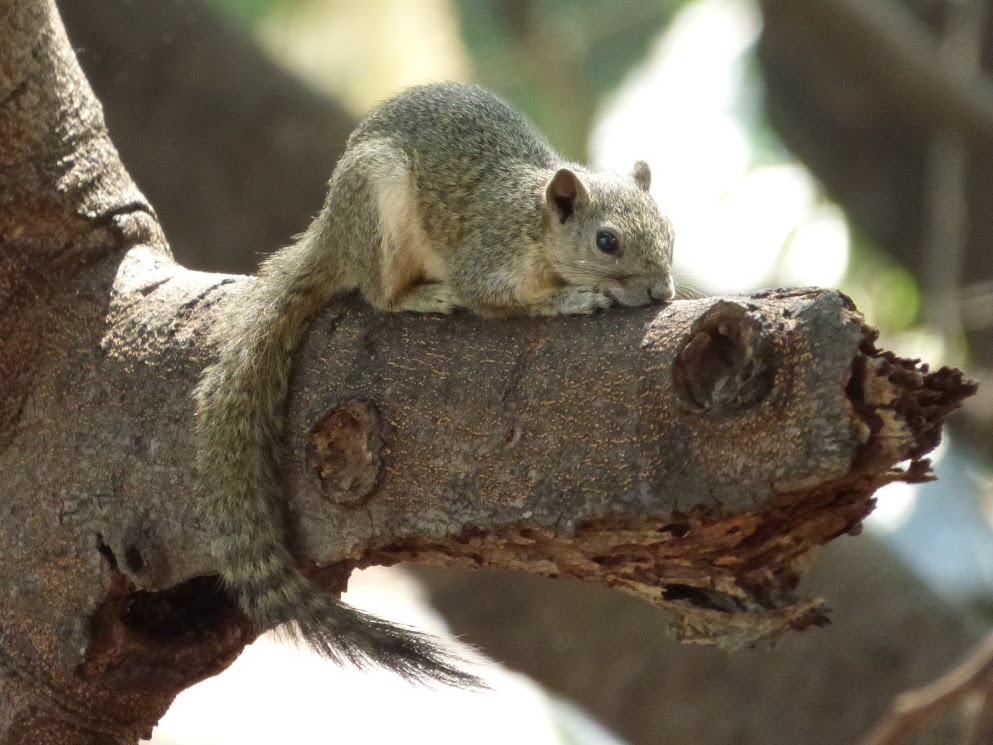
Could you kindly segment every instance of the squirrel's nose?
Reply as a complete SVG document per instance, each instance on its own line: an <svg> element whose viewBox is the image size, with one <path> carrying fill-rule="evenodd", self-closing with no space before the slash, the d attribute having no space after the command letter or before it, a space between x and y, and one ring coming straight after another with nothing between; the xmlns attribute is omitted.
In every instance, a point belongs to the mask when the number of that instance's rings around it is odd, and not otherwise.
<svg viewBox="0 0 993 745"><path fill-rule="evenodd" d="M671 300L675 295L674 283L671 275L666 282L657 284L649 289L649 295L654 301L661 302L665 302Z"/></svg>

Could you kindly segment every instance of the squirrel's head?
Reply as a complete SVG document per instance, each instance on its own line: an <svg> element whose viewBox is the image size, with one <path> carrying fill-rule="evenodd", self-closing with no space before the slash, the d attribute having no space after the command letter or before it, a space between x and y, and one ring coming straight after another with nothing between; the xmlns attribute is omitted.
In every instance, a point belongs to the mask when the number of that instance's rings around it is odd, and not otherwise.
<svg viewBox="0 0 993 745"><path fill-rule="evenodd" d="M673 231L671 223L660 211L649 191L651 176L647 162L637 161L631 175L623 177L575 170L562 166L546 184L543 201L551 223L549 241L554 269L568 284L593 288L606 292L622 305L637 306L670 300L674 295L672 272Z"/></svg>

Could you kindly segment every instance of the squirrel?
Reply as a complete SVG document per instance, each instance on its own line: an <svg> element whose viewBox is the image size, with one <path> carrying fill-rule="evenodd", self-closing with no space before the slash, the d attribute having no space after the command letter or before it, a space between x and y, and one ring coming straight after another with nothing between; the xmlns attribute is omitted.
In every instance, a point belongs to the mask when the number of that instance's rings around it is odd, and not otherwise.
<svg viewBox="0 0 993 745"><path fill-rule="evenodd" d="M381 665L410 680L473 687L482 684L432 637L360 612L321 590L302 574L288 544L279 475L283 420L293 356L316 314L334 297L356 289L377 310L446 313L462 308L486 318L591 313L614 305L635 306L672 299L672 226L649 195L649 165L639 160L629 176L597 173L562 160L524 117L486 88L445 82L411 88L373 108L354 130L332 175L323 209L297 241L264 261L255 280L235 299L214 333L218 347L216 362L205 369L197 387L197 463L202 517L212 536L224 584L259 631L290 623L287 631L335 662Z"/></svg>

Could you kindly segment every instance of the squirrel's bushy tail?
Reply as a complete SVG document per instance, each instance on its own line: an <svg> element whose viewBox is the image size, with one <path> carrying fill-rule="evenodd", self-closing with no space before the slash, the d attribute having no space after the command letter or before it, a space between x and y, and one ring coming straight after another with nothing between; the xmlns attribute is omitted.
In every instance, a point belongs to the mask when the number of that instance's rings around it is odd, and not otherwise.
<svg viewBox="0 0 993 745"><path fill-rule="evenodd" d="M280 632L305 643L320 654L340 664L348 662L360 669L375 665L384 667L411 681L424 682L436 681L461 687L479 687L479 679L459 668L463 661L440 646L437 640L425 634L389 622L351 607L320 591L300 572L284 546L270 545L271 553L265 557L260 550L251 564L256 570L247 574L237 565L225 573L225 580L251 618L263 628L280 628Z"/></svg>
<svg viewBox="0 0 993 745"><path fill-rule="evenodd" d="M380 665L414 681L435 681L462 686L481 686L479 679L459 669L460 660L431 637L363 613L324 593L302 574L286 544L285 518L278 466L283 434L283 420L293 354L315 315L335 295L349 288L339 269L316 256L318 236L305 234L294 248L278 253L263 266L259 278L236 299L217 337L221 340L218 361L204 371L197 389L197 462L201 487L201 515L215 539L214 550L226 585L260 630L290 624L287 631L330 659L359 666Z"/></svg>

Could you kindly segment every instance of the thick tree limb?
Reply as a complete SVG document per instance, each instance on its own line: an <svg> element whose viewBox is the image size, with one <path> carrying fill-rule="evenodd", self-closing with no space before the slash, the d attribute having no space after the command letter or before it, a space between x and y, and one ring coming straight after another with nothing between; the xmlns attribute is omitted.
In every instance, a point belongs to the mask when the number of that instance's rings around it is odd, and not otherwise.
<svg viewBox="0 0 993 745"><path fill-rule="evenodd" d="M675 611L677 635L734 647L822 620L817 602L795 599L793 586L811 548L858 526L875 487L890 480L924 478L923 462L903 473L892 466L933 446L944 410L968 390L951 371L928 375L873 349L856 314L834 293L801 290L748 298L680 303L657 314L615 312L588 318L490 323L469 317L382 316L354 302L335 305L303 351L294 395L287 473L301 554L331 569L325 583L339 586L348 567L406 559L512 568L582 578L620 587ZM181 270L137 248L120 267L101 346L74 350L33 389L31 406L2 459L8 508L26 519L6 526L18 539L5 569L10 590L39 567L38 547L61 545L51 570L60 592L19 595L3 615L5 647L40 663L42 649L59 650L45 674L71 697L93 686L127 695L151 689L158 704L193 680L216 671L251 634L203 577L214 567L194 516L190 391L206 359L201 342L211 319L242 283ZM364 502L349 487L378 476L378 486ZM176 679L163 681L159 665L171 663ZM45 635L25 619L49 618ZM330 463L332 480L321 483L319 471ZM92 640L79 620L93 616ZM39 512L59 519L31 521Z"/></svg>
<svg viewBox="0 0 993 745"><path fill-rule="evenodd" d="M614 312L597 317L493 323L470 317L383 316L349 300L328 308L301 354L290 409L286 479L298 550L328 589L341 588L351 567L406 559L503 567L583 578L626 589L674 612L678 635L732 647L821 621L819 603L794 597L795 582L813 547L858 527L879 484L927 477L922 455L937 442L941 420L973 387L955 371L927 372L872 347L872 333L842 295L818 290L797 290L674 304L660 311ZM8 548L0 579L0 742L129 742L152 726L179 690L227 665L254 632L217 590L208 542L195 517L191 389L210 356L209 330L229 299L251 280L190 272L172 264L161 231L120 165L50 2L26 2L0 7L0 26L14 30L0 52L0 135L2 139L0 226L0 367L6 379L0 419L0 531Z"/></svg>

